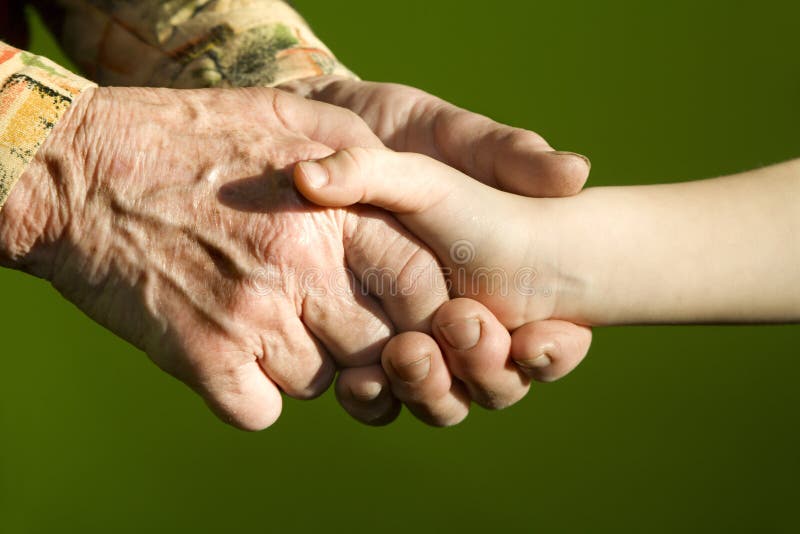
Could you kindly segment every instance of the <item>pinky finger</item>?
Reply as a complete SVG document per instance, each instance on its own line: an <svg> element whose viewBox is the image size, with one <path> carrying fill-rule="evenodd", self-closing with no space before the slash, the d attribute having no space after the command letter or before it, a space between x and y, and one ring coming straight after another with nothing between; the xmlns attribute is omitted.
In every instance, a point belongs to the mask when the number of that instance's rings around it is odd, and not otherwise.
<svg viewBox="0 0 800 534"><path fill-rule="evenodd" d="M354 419L371 426L381 426L389 424L397 418L402 407L400 403L392 394L387 377L380 365L341 369L335 389L337 399L342 406Z"/></svg>
<svg viewBox="0 0 800 534"><path fill-rule="evenodd" d="M592 333L590 328L559 320L549 320L529 323L512 332L511 357L521 370L533 379L542 382L551 382L561 379L575 369L585 358L591 345Z"/></svg>

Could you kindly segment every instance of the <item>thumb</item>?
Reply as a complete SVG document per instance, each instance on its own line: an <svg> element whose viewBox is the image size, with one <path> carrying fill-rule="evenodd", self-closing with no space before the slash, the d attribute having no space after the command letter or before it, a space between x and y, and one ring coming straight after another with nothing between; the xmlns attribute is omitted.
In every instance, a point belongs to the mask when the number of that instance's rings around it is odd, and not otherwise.
<svg viewBox="0 0 800 534"><path fill-rule="evenodd" d="M300 192L314 203L330 207L342 207L359 203L370 204L394 213L407 228L426 243L442 259L453 241L475 237L463 234L474 227L473 217L482 215L492 217L488 212L494 204L493 197L503 193L484 185L429 157L412 153L398 153L383 149L350 148L336 153L324 159L299 163L294 170L295 183Z"/></svg>
<svg viewBox="0 0 800 534"><path fill-rule="evenodd" d="M425 120L432 120L435 137L442 161L489 185L511 193L532 197L558 197L576 195L586 183L591 166L587 157L578 154L553 150L544 138L533 132L499 123L487 117L447 104L441 104L432 119L428 115ZM416 147L408 149L417 151Z"/></svg>
<svg viewBox="0 0 800 534"><path fill-rule="evenodd" d="M443 202L447 205L458 203L475 182L456 170L423 155L408 153L399 153L383 149L350 148L316 161L301 162L295 166L294 177L296 186L305 197L317 204L330 207L341 207L359 203L373 205L397 214L421 215L433 207L442 208Z"/></svg>
<svg viewBox="0 0 800 534"><path fill-rule="evenodd" d="M306 100L298 96L282 91L273 90L271 94L273 100L265 99L260 100L265 105L271 105L271 110L287 129L294 132L300 133L312 140L328 146L335 150L351 146L360 146L374 148L384 147L382 143L363 120L351 110L312 100Z"/></svg>
<svg viewBox="0 0 800 534"><path fill-rule="evenodd" d="M399 153L384 149L349 148L315 162L302 162L295 167L294 176L297 187L304 196L313 202L327 207L341 207L359 203L370 204L394 213L405 226L425 242L442 258L441 253L452 241L470 237L462 233L473 226L469 219L482 214L489 215L487 206L493 206L492 197L503 193L475 181L460 172L424 155L412 153Z"/></svg>

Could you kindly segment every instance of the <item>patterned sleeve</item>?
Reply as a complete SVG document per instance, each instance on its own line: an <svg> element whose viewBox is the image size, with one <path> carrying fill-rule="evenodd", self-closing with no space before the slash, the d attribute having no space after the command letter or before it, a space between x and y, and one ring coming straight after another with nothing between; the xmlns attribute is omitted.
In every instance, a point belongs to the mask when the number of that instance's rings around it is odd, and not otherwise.
<svg viewBox="0 0 800 534"><path fill-rule="evenodd" d="M64 48L88 76L103 85L156 86L181 88L251 86L273 86L294 79L329 74L353 76L312 32L304 19L283 0L58 0L65 11L63 38Z"/></svg>
<svg viewBox="0 0 800 534"><path fill-rule="evenodd" d="M66 111L79 93L94 84L67 71L45 58L22 51L0 42L0 209L5 203L13 187L56 123Z"/></svg>

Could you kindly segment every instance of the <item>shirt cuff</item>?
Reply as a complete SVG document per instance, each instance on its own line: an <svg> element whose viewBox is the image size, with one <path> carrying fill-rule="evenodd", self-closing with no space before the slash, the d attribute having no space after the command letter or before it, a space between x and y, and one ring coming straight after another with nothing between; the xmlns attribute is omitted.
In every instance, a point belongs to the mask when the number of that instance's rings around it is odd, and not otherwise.
<svg viewBox="0 0 800 534"><path fill-rule="evenodd" d="M65 49L87 75L102 85L154 86L180 88L274 86L297 79L332 74L355 77L314 34L304 19L286 2L279 0L185 0L181 2L161 2L150 0L135 2L79 2L60 0L66 9L63 41Z"/></svg>
<svg viewBox="0 0 800 534"><path fill-rule="evenodd" d="M73 74L45 58L21 51L0 41L0 210L4 204L12 189L56 124L79 94L94 83Z"/></svg>

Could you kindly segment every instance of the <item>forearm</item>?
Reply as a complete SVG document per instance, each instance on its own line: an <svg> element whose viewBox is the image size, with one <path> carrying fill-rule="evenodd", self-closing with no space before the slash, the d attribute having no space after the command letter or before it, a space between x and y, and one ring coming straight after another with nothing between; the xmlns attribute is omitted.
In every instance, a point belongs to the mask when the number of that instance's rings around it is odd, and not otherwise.
<svg viewBox="0 0 800 534"><path fill-rule="evenodd" d="M800 159L784 164L719 179L677 184L651 186L595 188L567 201L558 247L561 253L557 264L568 268L560 294L558 315L591 324L800 321Z"/></svg>
<svg viewBox="0 0 800 534"><path fill-rule="evenodd" d="M285 2L280 0L240 0L229 2L218 2L211 0L193 0L185 2L163 2L152 0L137 2L88 2L80 0L59 0L66 11L63 34L63 44L66 51L92 79L103 85L152 86L183 88L261 86L272 86L297 79L327 74L352 75L314 34L304 19Z"/></svg>

